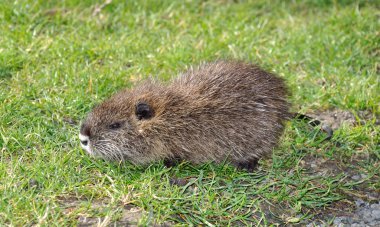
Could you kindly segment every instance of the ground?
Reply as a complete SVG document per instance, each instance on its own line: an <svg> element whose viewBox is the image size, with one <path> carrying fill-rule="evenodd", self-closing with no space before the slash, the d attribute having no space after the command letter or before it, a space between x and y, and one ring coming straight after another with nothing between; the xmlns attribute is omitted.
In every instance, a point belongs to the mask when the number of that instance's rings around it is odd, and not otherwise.
<svg viewBox="0 0 380 227"><path fill-rule="evenodd" d="M187 1L79 1L75 0L55 1L23 1L7 1L0 5L0 195L0 225L77 225L81 226L106 225L140 225L145 226L200 225L218 226L231 225L362 225L379 225L380 171L380 129L379 22L379 6L376 1ZM291 92L292 110L313 116L334 129L334 136L329 140L319 126L313 127L302 121L293 120L288 123L283 138L271 157L261 160L256 170L252 172L238 170L228 164L218 165L211 163L195 166L185 162L168 169L160 161L149 166L133 166L127 163L115 163L92 158L80 149L78 137L79 123L92 107L122 87L133 87L138 81L153 75L166 82L189 66L216 59L238 59L256 63L285 79Z"/></svg>

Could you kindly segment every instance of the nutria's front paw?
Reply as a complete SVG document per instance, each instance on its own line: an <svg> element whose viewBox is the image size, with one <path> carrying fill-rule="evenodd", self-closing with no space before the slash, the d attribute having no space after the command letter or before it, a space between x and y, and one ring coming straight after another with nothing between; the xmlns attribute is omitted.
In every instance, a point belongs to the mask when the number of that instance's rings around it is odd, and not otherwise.
<svg viewBox="0 0 380 227"><path fill-rule="evenodd" d="M244 169L248 171L249 172L253 172L256 168L258 165L258 159L249 159L251 160L247 160L236 163L235 167L236 166L239 169Z"/></svg>
<svg viewBox="0 0 380 227"><path fill-rule="evenodd" d="M164 160L164 165L168 168L173 167L177 165L181 162L181 159L179 158L167 158L165 159Z"/></svg>

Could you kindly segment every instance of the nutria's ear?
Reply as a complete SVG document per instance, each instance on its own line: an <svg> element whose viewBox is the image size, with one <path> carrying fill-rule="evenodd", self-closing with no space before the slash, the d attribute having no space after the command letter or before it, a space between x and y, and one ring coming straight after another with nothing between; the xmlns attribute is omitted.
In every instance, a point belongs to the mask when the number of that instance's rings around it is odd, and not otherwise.
<svg viewBox="0 0 380 227"><path fill-rule="evenodd" d="M136 111L135 113L138 119L141 120L149 119L153 117L154 113L153 109L146 103L141 101L137 103L136 107Z"/></svg>

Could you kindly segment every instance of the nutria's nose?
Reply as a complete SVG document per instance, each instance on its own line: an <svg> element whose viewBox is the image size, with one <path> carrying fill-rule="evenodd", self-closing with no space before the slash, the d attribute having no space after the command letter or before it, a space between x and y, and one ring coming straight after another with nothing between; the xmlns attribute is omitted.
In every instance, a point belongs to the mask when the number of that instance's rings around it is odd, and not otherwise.
<svg viewBox="0 0 380 227"><path fill-rule="evenodd" d="M79 137L82 147L86 147L88 145L89 141L89 137L80 133L79 136Z"/></svg>
<svg viewBox="0 0 380 227"><path fill-rule="evenodd" d="M88 140L81 140L81 143L85 146L89 145L88 144Z"/></svg>

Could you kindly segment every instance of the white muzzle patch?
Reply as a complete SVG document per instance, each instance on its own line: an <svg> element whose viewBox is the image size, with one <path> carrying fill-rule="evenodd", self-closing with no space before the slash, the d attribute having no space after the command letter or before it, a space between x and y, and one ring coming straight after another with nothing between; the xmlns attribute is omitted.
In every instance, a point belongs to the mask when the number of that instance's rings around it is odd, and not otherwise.
<svg viewBox="0 0 380 227"><path fill-rule="evenodd" d="M81 143L81 147L87 152L92 155L93 153L90 148L90 141L89 137L84 135L80 133L79 136L80 141Z"/></svg>

